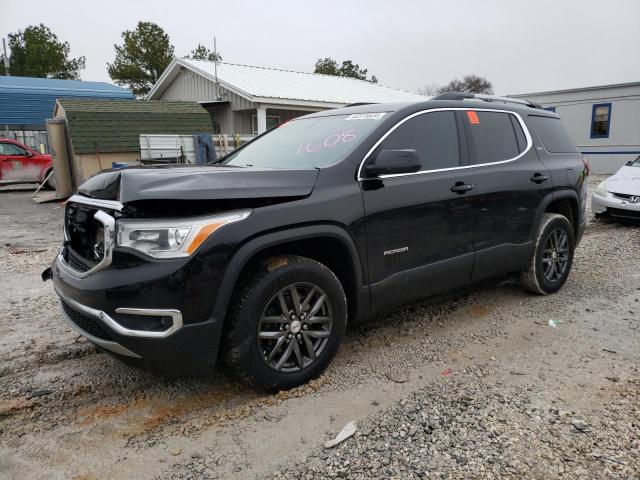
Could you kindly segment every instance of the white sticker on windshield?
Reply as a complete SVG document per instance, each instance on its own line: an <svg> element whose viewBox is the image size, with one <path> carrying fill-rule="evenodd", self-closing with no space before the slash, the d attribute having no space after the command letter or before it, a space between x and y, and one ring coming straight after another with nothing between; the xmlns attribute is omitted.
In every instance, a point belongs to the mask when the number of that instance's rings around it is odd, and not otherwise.
<svg viewBox="0 0 640 480"><path fill-rule="evenodd" d="M387 112L379 112L377 113L371 113L353 114L347 117L346 120L378 120L383 117L386 113Z"/></svg>

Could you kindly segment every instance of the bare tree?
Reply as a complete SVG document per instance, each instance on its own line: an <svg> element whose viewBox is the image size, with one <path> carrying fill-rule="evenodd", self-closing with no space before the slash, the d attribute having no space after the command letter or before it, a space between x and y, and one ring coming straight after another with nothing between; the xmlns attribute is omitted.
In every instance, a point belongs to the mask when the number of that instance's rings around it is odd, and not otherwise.
<svg viewBox="0 0 640 480"><path fill-rule="evenodd" d="M461 79L454 79L442 87L433 82L417 89L418 94L426 96L434 96L441 93L448 92L465 92L474 93L493 94L493 85L486 79L477 75L471 74L465 76Z"/></svg>
<svg viewBox="0 0 640 480"><path fill-rule="evenodd" d="M440 87L434 82L432 82L432 83L424 85L422 88L418 88L417 91L418 94L431 97L440 93Z"/></svg>
<svg viewBox="0 0 640 480"><path fill-rule="evenodd" d="M485 78L472 74L463 76L462 80L458 79L453 80L439 89L439 93L448 92L465 92L474 93L493 94L493 85Z"/></svg>

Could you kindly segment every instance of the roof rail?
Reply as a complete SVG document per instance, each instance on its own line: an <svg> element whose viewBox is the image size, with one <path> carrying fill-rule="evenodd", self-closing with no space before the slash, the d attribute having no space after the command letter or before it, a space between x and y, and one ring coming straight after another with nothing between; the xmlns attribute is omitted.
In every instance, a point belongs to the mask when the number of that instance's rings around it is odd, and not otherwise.
<svg viewBox="0 0 640 480"><path fill-rule="evenodd" d="M543 108L538 104L525 99L521 99L483 94L478 94L466 92L446 92L433 97L432 100L480 100L488 102L497 102L518 104L528 106L534 108Z"/></svg>

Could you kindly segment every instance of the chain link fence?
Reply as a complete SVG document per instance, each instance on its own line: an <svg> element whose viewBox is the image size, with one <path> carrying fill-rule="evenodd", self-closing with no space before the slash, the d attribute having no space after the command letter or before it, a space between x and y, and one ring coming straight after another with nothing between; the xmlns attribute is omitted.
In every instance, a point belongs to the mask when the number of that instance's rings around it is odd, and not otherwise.
<svg viewBox="0 0 640 480"><path fill-rule="evenodd" d="M0 130L0 137L10 138L19 142L41 153L50 153L49 148L47 133L46 131L22 131Z"/></svg>

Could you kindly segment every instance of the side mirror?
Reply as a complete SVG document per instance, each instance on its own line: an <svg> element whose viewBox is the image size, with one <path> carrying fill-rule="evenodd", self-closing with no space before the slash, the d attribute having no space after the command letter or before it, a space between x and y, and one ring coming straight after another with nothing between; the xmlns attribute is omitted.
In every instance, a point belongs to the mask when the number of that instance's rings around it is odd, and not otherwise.
<svg viewBox="0 0 640 480"><path fill-rule="evenodd" d="M631 161L626 162L625 166L632 166L634 162L634 160L629 160Z"/></svg>
<svg viewBox="0 0 640 480"><path fill-rule="evenodd" d="M422 167L420 155L417 150L409 149L394 149L390 150L384 150L380 151L373 162L365 165L365 171L368 177L373 177L381 175L408 173L413 173L419 171Z"/></svg>

